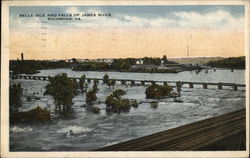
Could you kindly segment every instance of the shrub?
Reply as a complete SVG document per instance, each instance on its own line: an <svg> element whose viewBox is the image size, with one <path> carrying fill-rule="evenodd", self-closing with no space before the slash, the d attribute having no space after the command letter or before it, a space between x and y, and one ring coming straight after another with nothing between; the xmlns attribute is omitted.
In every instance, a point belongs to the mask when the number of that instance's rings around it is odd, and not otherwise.
<svg viewBox="0 0 250 158"><path fill-rule="evenodd" d="M86 93L86 104L90 106L91 105L95 102L94 101L98 100L97 99L96 92L95 90L92 90Z"/></svg>
<svg viewBox="0 0 250 158"><path fill-rule="evenodd" d="M161 98L165 96L171 96L172 88L171 86L167 85L160 85L155 84L151 85L147 88L145 92L146 96L146 98L157 99Z"/></svg>
<svg viewBox="0 0 250 158"><path fill-rule="evenodd" d="M150 107L154 109L158 107L158 103L156 102L151 102L150 105Z"/></svg>
<svg viewBox="0 0 250 158"><path fill-rule="evenodd" d="M105 101L106 106L106 110L119 113L122 112L128 112L130 110L131 106L131 104L129 100L127 99L122 99L121 96L126 94L126 92L120 89L118 89L108 96L107 97Z"/></svg>
<svg viewBox="0 0 250 158"><path fill-rule="evenodd" d="M50 113L48 110L41 108L39 106L37 107L36 108L26 112L17 112L10 115L10 122L13 123L26 122L24 123L29 122L46 122L51 120Z"/></svg>
<svg viewBox="0 0 250 158"><path fill-rule="evenodd" d="M10 109L10 113L15 112L17 112L20 106L21 108L22 104L21 98L23 90L24 89L22 89L20 84L15 84L9 87L9 99Z"/></svg>
<svg viewBox="0 0 250 158"><path fill-rule="evenodd" d="M92 112L95 114L101 113L100 112L100 108L96 107L91 107L90 110Z"/></svg>
<svg viewBox="0 0 250 158"><path fill-rule="evenodd" d="M106 73L103 77L103 82L104 84L108 84L109 82L109 75L107 74Z"/></svg>
<svg viewBox="0 0 250 158"><path fill-rule="evenodd" d="M139 107L138 106L138 102L135 100L133 100L130 102L132 107L135 108Z"/></svg>
<svg viewBox="0 0 250 158"><path fill-rule="evenodd" d="M86 76L83 74L80 79L79 84L79 88L81 91L82 93L84 90L85 84Z"/></svg>

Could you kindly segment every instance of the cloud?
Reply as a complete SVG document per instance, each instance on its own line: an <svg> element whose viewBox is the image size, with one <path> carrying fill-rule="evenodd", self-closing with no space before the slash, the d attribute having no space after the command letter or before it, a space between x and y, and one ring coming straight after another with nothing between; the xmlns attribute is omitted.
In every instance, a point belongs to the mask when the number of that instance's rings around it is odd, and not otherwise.
<svg viewBox="0 0 250 158"><path fill-rule="evenodd" d="M111 26L120 27L155 27L178 28L198 28L221 29L244 29L244 17L238 17L240 18L235 17L228 12L224 10L218 10L216 11L207 13L189 12L172 12L160 17L156 18L149 18L136 16L126 15L116 15L112 17L108 17L106 18L102 17L92 18L87 18L81 23L74 24L77 26L83 27L86 26L90 27L91 26L95 27L102 26L113 27Z"/></svg>
<svg viewBox="0 0 250 158"><path fill-rule="evenodd" d="M153 18L149 16L138 16L126 14L112 13L112 17L82 17L82 21L47 21L47 23L43 23L45 19L37 18L38 17L30 18L12 18L11 22L11 26L22 28L39 27L45 26L56 27L81 27L111 27L152 27L175 28L184 29L189 28L193 29L194 28L225 29L234 29L243 30L244 26L244 16L239 17L235 17L228 11L222 9L218 9L207 13L191 12L180 11L178 12L169 12L161 14L157 18ZM79 7L70 7L65 10L65 13L70 14L102 14L106 13L103 10L94 8L83 10Z"/></svg>
<svg viewBox="0 0 250 158"><path fill-rule="evenodd" d="M232 16L229 12L222 10L217 10L217 11L204 14L199 13L195 12L174 12L173 15L175 15L179 20L176 21L176 23L179 27L196 28L205 28L203 27L210 28L233 28L235 29L240 28L238 29L243 28L244 23L244 19L243 17L237 18Z"/></svg>
<svg viewBox="0 0 250 158"><path fill-rule="evenodd" d="M72 15L75 14L83 14L83 12L78 9L80 8L76 7L68 7L70 8L66 9L65 13L72 14Z"/></svg>

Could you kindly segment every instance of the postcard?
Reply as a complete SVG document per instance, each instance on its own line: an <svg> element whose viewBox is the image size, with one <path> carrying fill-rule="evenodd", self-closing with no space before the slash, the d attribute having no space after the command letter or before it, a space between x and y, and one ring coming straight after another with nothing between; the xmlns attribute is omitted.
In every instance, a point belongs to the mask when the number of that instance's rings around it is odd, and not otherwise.
<svg viewBox="0 0 250 158"><path fill-rule="evenodd" d="M167 1L23 1L3 1L2 12L1 81L1 157L7 157L249 157L249 45L249 1Z"/></svg>

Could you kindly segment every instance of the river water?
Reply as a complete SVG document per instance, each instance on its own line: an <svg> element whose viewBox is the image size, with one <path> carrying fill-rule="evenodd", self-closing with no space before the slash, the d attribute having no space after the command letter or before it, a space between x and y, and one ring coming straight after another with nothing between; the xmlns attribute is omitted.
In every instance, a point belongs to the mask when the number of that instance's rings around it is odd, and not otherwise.
<svg viewBox="0 0 250 158"><path fill-rule="evenodd" d="M194 85L193 89L183 86L180 99L183 100L183 103L175 103L172 98L168 98L159 100L159 106L155 109L150 108L150 99L145 99L145 90L147 86L137 86L133 87L117 84L115 85L114 89L100 83L97 95L99 101L103 102L107 96L115 89L123 89L128 93L122 98L135 99L140 102L145 102L140 104L138 108L131 108L130 113L112 114L107 114L105 110L105 104L102 103L94 105L101 108L101 114L94 114L88 111L85 107L81 107L85 102L85 94L80 93L73 100L74 119L55 119L51 122L43 124L16 124L10 126L10 151L86 151L117 143L180 126L186 124L238 110L245 107L245 88L239 88L239 91L233 91L231 87L223 87L223 90L217 90L217 86L208 86L208 89L204 89L200 86ZM136 73L114 72L75 72L68 69L54 69L52 70L42 70L37 75L52 76L62 73L66 73L71 77L79 77L84 74L88 77L102 78L106 73L109 74L110 78L125 79L166 80L177 81L184 81L227 82L245 84L245 70L235 70L232 72L229 70L218 70L215 72L211 70L206 74L203 70L198 75L193 71L186 71L175 74L163 73ZM51 96L42 96L48 81L26 80L18 79L16 80L10 80L10 84L17 83L21 83L24 90L22 99L23 105L19 110L26 111L38 106L46 108L53 112L54 106ZM28 96L32 98L39 97L39 100L34 99L27 101Z"/></svg>

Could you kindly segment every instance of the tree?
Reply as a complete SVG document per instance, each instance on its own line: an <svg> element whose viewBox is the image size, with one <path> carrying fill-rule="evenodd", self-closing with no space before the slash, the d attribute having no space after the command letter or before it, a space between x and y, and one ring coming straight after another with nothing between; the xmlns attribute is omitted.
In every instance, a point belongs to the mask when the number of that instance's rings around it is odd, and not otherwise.
<svg viewBox="0 0 250 158"><path fill-rule="evenodd" d="M60 75L56 75L55 77L49 77L49 82L46 86L46 91L45 89L44 95L50 95L53 97L55 105L55 109L58 109L58 107L60 112L61 110L61 105L63 108L63 112L66 112L70 110L71 108L73 97L77 95L77 88L76 82L66 76L68 75L64 73Z"/></svg>
<svg viewBox="0 0 250 158"><path fill-rule="evenodd" d="M128 99L123 99L120 97L126 94L126 92L120 89L117 90L113 91L114 92L110 94L110 95L106 97L105 102L106 106L106 110L109 111L120 113L121 112L128 112L130 110L131 106L136 107L134 108L138 107L138 104L136 100L129 101Z"/></svg>
<svg viewBox="0 0 250 158"><path fill-rule="evenodd" d="M177 83L176 81L176 88L179 95L180 97L181 93L179 93L183 90L180 88L182 88L182 84L179 80Z"/></svg>
<svg viewBox="0 0 250 158"><path fill-rule="evenodd" d="M168 61L166 55L165 56L164 54L162 59L164 64L167 64Z"/></svg>
<svg viewBox="0 0 250 158"><path fill-rule="evenodd" d="M96 94L99 90L98 85L99 82L96 78L94 81L93 90Z"/></svg>
<svg viewBox="0 0 250 158"><path fill-rule="evenodd" d="M17 112L18 112L19 107L23 106L22 105L21 97L22 95L23 89L22 89L20 84L15 84L9 87L10 90L9 93L10 96L9 97L10 110L10 113Z"/></svg>
<svg viewBox="0 0 250 158"><path fill-rule="evenodd" d="M89 106L93 105L94 101L98 100L97 99L96 92L93 90L89 91L86 93L86 104Z"/></svg>
<svg viewBox="0 0 250 158"><path fill-rule="evenodd" d="M108 84L109 80L109 75L107 74L106 73L103 77L103 82L104 84Z"/></svg>
<svg viewBox="0 0 250 158"><path fill-rule="evenodd" d="M86 76L83 74L80 79L79 83L79 87L82 93L84 90L85 84Z"/></svg>
<svg viewBox="0 0 250 158"><path fill-rule="evenodd" d="M167 85L160 85L155 84L151 85L146 89L145 94L146 94L146 98L154 99L158 99L163 97L166 96L171 96L172 88L172 87L166 84Z"/></svg>
<svg viewBox="0 0 250 158"><path fill-rule="evenodd" d="M111 79L110 82L111 86L113 86L113 89L116 82L115 79Z"/></svg>

